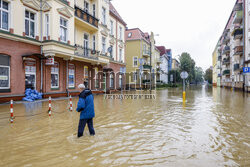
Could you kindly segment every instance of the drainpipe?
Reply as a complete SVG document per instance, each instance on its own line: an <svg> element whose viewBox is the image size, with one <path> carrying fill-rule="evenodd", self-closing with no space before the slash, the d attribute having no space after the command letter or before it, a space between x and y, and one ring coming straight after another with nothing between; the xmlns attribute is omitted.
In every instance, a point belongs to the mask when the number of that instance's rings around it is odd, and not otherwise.
<svg viewBox="0 0 250 167"><path fill-rule="evenodd" d="M67 96L69 97L68 84L68 72L69 74L68 68L69 64L68 66L69 62L68 64L69 60L67 60L66 63L66 88Z"/></svg>
<svg viewBox="0 0 250 167"><path fill-rule="evenodd" d="M152 86L152 43L150 39L150 92L151 94Z"/></svg>
<svg viewBox="0 0 250 167"><path fill-rule="evenodd" d="M42 0L40 0L40 32L41 40L40 38L41 43L40 50L40 54L43 55L43 44L42 46L43 36L42 38L43 34L43 29L42 22L43 24L42 18L43 20L42 13ZM39 59L41 60L41 83L40 92L43 92L43 59Z"/></svg>

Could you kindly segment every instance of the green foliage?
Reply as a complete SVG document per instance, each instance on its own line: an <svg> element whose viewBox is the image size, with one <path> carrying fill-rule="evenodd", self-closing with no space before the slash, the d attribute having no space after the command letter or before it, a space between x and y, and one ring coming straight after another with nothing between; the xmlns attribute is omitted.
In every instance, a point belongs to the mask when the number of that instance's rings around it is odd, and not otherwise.
<svg viewBox="0 0 250 167"><path fill-rule="evenodd" d="M169 71L168 79L170 84L171 81L170 80L171 75L173 75L173 83L178 83L182 82L182 80L180 76L180 71L178 70L173 70Z"/></svg>
<svg viewBox="0 0 250 167"><path fill-rule="evenodd" d="M204 75L203 69L200 67L195 67L195 81L196 85L198 83L200 83L204 81L203 77Z"/></svg>
<svg viewBox="0 0 250 167"><path fill-rule="evenodd" d="M185 71L188 72L189 76L187 80L191 83L192 82L195 80L195 62L191 57L189 53L184 52L184 54L183 52L179 58L180 63L181 65L180 64L180 69L181 71Z"/></svg>
<svg viewBox="0 0 250 167"><path fill-rule="evenodd" d="M213 73L212 68L211 70L210 68L206 70L204 77L206 81L208 81L209 84L212 84L212 77Z"/></svg>

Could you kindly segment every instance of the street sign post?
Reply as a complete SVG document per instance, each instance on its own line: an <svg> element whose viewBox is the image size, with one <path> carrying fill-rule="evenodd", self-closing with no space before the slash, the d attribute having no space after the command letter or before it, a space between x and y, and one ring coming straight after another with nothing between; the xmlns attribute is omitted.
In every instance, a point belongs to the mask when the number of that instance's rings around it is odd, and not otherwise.
<svg viewBox="0 0 250 167"><path fill-rule="evenodd" d="M183 71L183 73L182 71L180 75L183 80L183 101L184 103L186 98L185 85L185 79L188 78L188 73L185 71Z"/></svg>

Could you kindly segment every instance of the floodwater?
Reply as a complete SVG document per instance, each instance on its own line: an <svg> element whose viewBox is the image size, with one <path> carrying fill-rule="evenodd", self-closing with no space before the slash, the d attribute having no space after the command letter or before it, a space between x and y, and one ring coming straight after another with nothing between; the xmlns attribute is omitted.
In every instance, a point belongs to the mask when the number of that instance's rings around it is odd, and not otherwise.
<svg viewBox="0 0 250 167"><path fill-rule="evenodd" d="M94 124L96 132L96 136L89 136L88 129L85 129L84 137L77 140L76 135L79 117L78 113L68 111L68 100L52 100L52 115L49 119L47 111L48 107L48 102L41 102L18 104L14 104L14 112L16 117L13 124L9 124L9 105L0 105L0 167L6 167L22 166L27 167L52 166L72 166L76 167L81 166L107 167L116 166L161 166L159 167L174 166L179 167L188 166L200 167L241 166L250 167L250 93L249 95L220 88L209 88L208 87L190 87L187 91L187 102L183 105L181 97L181 88L173 89L157 90L157 100L105 100L102 95L95 96L95 106L96 116L94 120ZM74 109L77 102L77 98L73 98Z"/></svg>

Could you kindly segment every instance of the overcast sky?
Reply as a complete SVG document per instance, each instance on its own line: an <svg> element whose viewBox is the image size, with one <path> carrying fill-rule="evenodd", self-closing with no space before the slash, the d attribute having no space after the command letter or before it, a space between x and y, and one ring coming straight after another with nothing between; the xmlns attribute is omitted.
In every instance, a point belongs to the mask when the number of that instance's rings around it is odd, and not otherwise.
<svg viewBox="0 0 250 167"><path fill-rule="evenodd" d="M219 38L222 33L230 15L236 0L152 0L112 0L113 4L129 27L127 28L139 28L145 32L153 32L160 35L156 39L156 45L163 45L167 48L171 48L173 53L173 57L176 57L183 52L188 52L196 62L197 66L201 66L204 70L212 65L212 53Z"/></svg>

